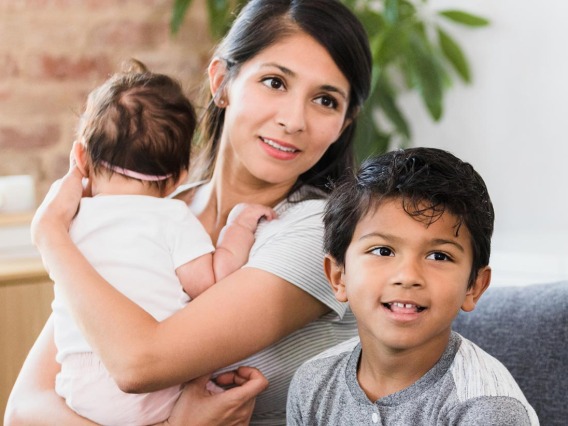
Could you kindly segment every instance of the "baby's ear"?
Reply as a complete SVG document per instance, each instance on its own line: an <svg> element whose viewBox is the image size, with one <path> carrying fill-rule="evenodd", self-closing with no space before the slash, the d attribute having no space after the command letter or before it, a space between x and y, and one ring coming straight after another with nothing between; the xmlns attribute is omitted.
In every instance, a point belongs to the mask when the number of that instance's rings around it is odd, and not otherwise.
<svg viewBox="0 0 568 426"><path fill-rule="evenodd" d="M180 177L175 181L171 181L173 180L169 178L165 188L161 192L161 196L164 197L168 196L170 194L174 191L181 185L185 183L188 177L188 172L184 170L180 173Z"/></svg>
<svg viewBox="0 0 568 426"><path fill-rule="evenodd" d="M491 270L489 266L487 266L479 269L479 271L472 287L467 290L466 297L461 307L463 311L470 312L474 310L476 305L478 301L481 296L490 285L491 277Z"/></svg>
<svg viewBox="0 0 568 426"><path fill-rule="evenodd" d="M338 264L335 258L327 254L324 259L324 271L329 282L335 295L336 299L341 302L348 302L344 281L344 267Z"/></svg>

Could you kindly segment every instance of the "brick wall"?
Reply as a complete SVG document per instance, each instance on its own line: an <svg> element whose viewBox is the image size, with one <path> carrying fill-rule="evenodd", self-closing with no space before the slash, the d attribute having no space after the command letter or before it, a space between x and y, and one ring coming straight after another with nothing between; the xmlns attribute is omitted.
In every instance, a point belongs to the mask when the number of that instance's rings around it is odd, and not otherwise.
<svg viewBox="0 0 568 426"><path fill-rule="evenodd" d="M88 93L120 67L121 63L130 57L135 57L143 62L153 71L166 73L179 79L191 98L195 99L201 84L213 45L207 27L207 18L203 0L194 0L179 35L171 36L168 28L173 0L0 0L0 175L29 174L35 177L38 200L42 198L52 181L64 173L68 165L68 155L78 119Z"/></svg>

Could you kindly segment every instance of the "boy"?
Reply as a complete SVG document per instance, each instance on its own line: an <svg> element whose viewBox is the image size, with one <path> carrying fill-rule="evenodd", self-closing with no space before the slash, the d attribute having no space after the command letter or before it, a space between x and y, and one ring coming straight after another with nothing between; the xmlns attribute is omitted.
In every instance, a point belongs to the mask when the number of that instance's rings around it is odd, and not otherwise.
<svg viewBox="0 0 568 426"><path fill-rule="evenodd" d="M338 300L349 303L358 323L359 337L340 344L304 364L295 375L289 391L287 417L288 425L348 425L371 424L396 425L538 425L537 416L510 374L500 362L451 330L452 322L460 309L471 312L490 281L489 255L494 219L494 211L484 182L471 166L445 151L428 148L416 148L391 152L365 162L356 176L347 176L332 193L325 214L325 272Z"/></svg>

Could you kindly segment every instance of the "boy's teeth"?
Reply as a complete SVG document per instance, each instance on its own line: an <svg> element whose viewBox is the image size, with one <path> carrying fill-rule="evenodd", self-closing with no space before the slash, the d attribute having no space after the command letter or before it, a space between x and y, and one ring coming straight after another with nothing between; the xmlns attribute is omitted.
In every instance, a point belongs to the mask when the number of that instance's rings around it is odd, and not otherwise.
<svg viewBox="0 0 568 426"><path fill-rule="evenodd" d="M408 310L412 310L418 312L422 312L425 308L422 307L414 304L403 303L399 302L394 302L390 303L386 303L385 306L386 306L391 310L403 310L401 309Z"/></svg>
<svg viewBox="0 0 568 426"><path fill-rule="evenodd" d="M400 308L406 308L408 309L413 308L416 306L411 304L405 304L396 302L392 305L394 305Z"/></svg>

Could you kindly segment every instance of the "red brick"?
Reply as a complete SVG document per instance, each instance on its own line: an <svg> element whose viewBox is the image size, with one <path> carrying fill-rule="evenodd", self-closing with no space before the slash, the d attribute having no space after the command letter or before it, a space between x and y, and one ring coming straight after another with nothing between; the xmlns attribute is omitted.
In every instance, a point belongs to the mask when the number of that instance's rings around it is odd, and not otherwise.
<svg viewBox="0 0 568 426"><path fill-rule="evenodd" d="M0 55L0 78L18 77L19 73L19 68L18 63L15 57L9 53L7 54Z"/></svg>
<svg viewBox="0 0 568 426"><path fill-rule="evenodd" d="M40 54L39 56L32 58L32 65L29 72L32 77L60 80L80 80L96 78L105 78L111 73L113 68L107 55L87 56L75 57L57 56L46 54Z"/></svg>
<svg viewBox="0 0 568 426"><path fill-rule="evenodd" d="M18 127L8 127L8 126L0 128L0 148L6 148L26 150L36 148L48 147L56 144L59 142L61 135L60 129L57 125L51 124L34 126L31 130L29 127L29 122L26 126Z"/></svg>
<svg viewBox="0 0 568 426"><path fill-rule="evenodd" d="M88 41L88 45L97 45L116 46L121 49L125 48L140 47L148 48L163 43L167 41L169 37L169 28L167 23L122 21L113 21L105 25L97 26L89 36Z"/></svg>
<svg viewBox="0 0 568 426"><path fill-rule="evenodd" d="M61 8L67 8L78 7L91 10L128 5L129 4L151 6L160 6L166 3L171 3L167 0L80 0L19 0L0 0L0 10L22 10L26 9L31 10Z"/></svg>

